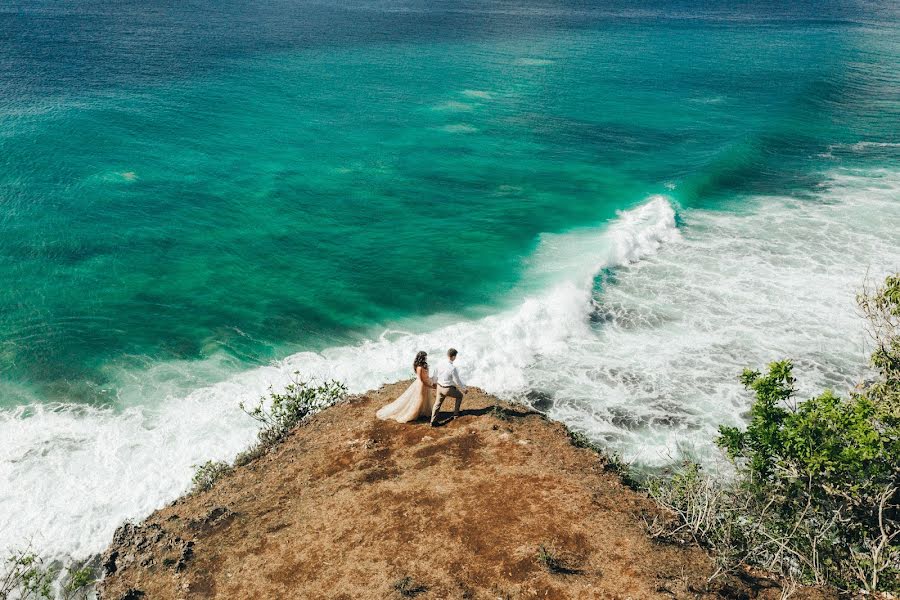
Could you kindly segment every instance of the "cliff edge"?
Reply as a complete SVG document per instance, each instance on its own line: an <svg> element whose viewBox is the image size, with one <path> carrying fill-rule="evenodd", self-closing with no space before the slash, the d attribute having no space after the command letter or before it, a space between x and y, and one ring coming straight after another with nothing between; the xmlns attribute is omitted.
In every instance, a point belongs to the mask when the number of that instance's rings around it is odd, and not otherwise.
<svg viewBox="0 0 900 600"><path fill-rule="evenodd" d="M210 491L187 496L149 516L143 523L122 525L104 558L105 577L100 587L101 600L160 599L376 599L412 597L427 599L607 598L611 599L700 598L780 598L778 583L749 573L709 580L716 567L702 549L657 543L646 535L642 519L661 512L647 496L629 489L596 453L572 446L564 426L473 389L465 399L462 417L441 427L377 421L374 411L400 394L408 383L398 383L333 406L312 418L269 453L221 478ZM794 598L824 598L821 592L802 590Z"/></svg>

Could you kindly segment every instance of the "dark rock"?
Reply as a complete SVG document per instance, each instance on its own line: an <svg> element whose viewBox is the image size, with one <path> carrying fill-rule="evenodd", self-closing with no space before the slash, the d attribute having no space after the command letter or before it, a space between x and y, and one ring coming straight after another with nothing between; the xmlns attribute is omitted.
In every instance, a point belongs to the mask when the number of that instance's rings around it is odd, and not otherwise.
<svg viewBox="0 0 900 600"><path fill-rule="evenodd" d="M138 600L144 597L145 593L139 589L133 588L129 588L120 598L119 600Z"/></svg>
<svg viewBox="0 0 900 600"><path fill-rule="evenodd" d="M545 392L537 390L531 390L526 394L526 398L533 409L543 413L548 412L552 407L554 402L552 396Z"/></svg>
<svg viewBox="0 0 900 600"><path fill-rule="evenodd" d="M137 526L131 523L125 523L116 530L113 537L113 546L120 546L131 545L135 534L137 530Z"/></svg>
<svg viewBox="0 0 900 600"><path fill-rule="evenodd" d="M116 572L117 568L116 561L119 555L118 551L112 550L105 558L102 565L102 568L104 576L108 576Z"/></svg>
<svg viewBox="0 0 900 600"><path fill-rule="evenodd" d="M188 524L191 529L196 530L207 530L226 523L232 519L237 514L226 507L219 506L212 509L208 512L206 516L200 519L191 519Z"/></svg>
<svg viewBox="0 0 900 600"><path fill-rule="evenodd" d="M194 541L189 541L184 544L182 548L180 557L175 566L176 572L180 572L187 568L187 563L193 555L193 551Z"/></svg>

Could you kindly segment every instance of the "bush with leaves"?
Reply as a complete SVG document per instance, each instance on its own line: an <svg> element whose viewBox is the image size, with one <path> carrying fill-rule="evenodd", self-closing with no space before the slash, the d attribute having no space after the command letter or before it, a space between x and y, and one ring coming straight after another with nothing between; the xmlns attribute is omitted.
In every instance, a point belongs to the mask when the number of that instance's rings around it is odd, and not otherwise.
<svg viewBox="0 0 900 600"><path fill-rule="evenodd" d="M886 278L882 285L866 285L863 290L857 297L857 303L868 324L868 331L874 346L871 361L879 376L875 381L868 382L863 393L879 406L880 410L894 418L900 418L900 273Z"/></svg>
<svg viewBox="0 0 900 600"><path fill-rule="evenodd" d="M747 493L768 504L780 534L788 534L783 544L773 545L772 552L782 551L805 579L832 583L846 590L858 586L870 591L897 588L899 549L894 541L900 532L897 512L900 469L900 430L892 419L885 419L870 398L860 393L843 400L829 391L803 402L795 403L790 361L772 363L767 375L747 370L742 377L743 384L756 392L750 423L745 431L723 426L718 441L738 467L742 486Z"/></svg>
<svg viewBox="0 0 900 600"><path fill-rule="evenodd" d="M249 408L242 402L239 408L263 425L258 434L259 443L264 449L279 442L306 417L334 404L344 398L347 392L346 386L340 381L328 381L320 382L311 379L307 380L301 379L298 373L294 373L284 391L279 393L270 388L269 397L261 397L253 407Z"/></svg>
<svg viewBox="0 0 900 600"><path fill-rule="evenodd" d="M89 566L62 568L56 565L47 565L44 560L30 550L12 552L7 559L0 574L0 600L86 600L91 594L96 579L94 569Z"/></svg>
<svg viewBox="0 0 900 600"><path fill-rule="evenodd" d="M240 466L248 464L266 453L268 449L280 441L305 418L341 400L347 394L347 388L343 383L335 381L318 383L313 380L302 380L296 372L283 392L277 393L270 387L269 397L263 397L250 409L242 401L239 405L243 411L263 425L258 434L258 443L237 455L235 459L235 465ZM193 480L192 494L211 489L216 482L231 471L232 467L224 461L209 461L197 467Z"/></svg>
<svg viewBox="0 0 900 600"><path fill-rule="evenodd" d="M828 391L805 401L797 401L791 361L773 362L766 373L746 369L740 381L755 394L747 428L721 427L717 442L735 465L735 479L724 481L709 477L696 465L689 465L669 480L656 479L648 488L652 496L676 513L675 524L647 523L652 534L671 537L688 536L712 549L724 571L744 563L765 568L790 579L819 584L827 583L846 591L897 591L900 587L900 424L897 399L900 395L900 327L900 276L891 276L883 285L865 290L857 300L867 320L876 346L871 360L877 377L857 387L846 399Z"/></svg>

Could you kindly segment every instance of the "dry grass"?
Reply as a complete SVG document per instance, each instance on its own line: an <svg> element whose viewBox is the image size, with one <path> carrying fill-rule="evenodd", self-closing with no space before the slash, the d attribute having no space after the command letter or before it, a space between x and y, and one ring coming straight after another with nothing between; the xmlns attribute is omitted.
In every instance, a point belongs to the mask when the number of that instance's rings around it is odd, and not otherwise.
<svg viewBox="0 0 900 600"><path fill-rule="evenodd" d="M375 410L400 394L406 384L400 383L326 410L295 431L270 452L222 477L210 491L187 497L149 517L135 538L159 537L161 541L139 548L128 544L112 549L119 552L119 565L103 584L103 598L118 600L128 588L143 590L153 600L275 598L379 600L415 593L417 599L581 598L724 598L748 587L739 581L729 581L730 590L706 584L716 565L698 548L659 544L646 535L639 515L660 512L650 499L625 487L600 456L573 447L564 426L507 405L502 416L492 410L499 400L474 390L465 397L462 417L436 429L424 422L403 425L374 419ZM163 556L178 556L180 544L193 540L192 555L180 573L162 566ZM775 600L780 592L773 584L754 597Z"/></svg>

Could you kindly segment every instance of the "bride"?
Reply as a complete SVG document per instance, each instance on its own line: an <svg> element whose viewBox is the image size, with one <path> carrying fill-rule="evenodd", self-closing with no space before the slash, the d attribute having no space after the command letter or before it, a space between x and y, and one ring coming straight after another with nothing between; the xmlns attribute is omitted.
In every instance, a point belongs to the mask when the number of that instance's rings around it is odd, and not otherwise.
<svg viewBox="0 0 900 600"><path fill-rule="evenodd" d="M417 378L402 395L392 402L377 411L376 416L383 420L392 419L402 423L410 422L421 416L430 416L433 404L433 400L430 391L433 386L429 378L429 371L426 352L420 351L416 356L413 364L413 368Z"/></svg>

